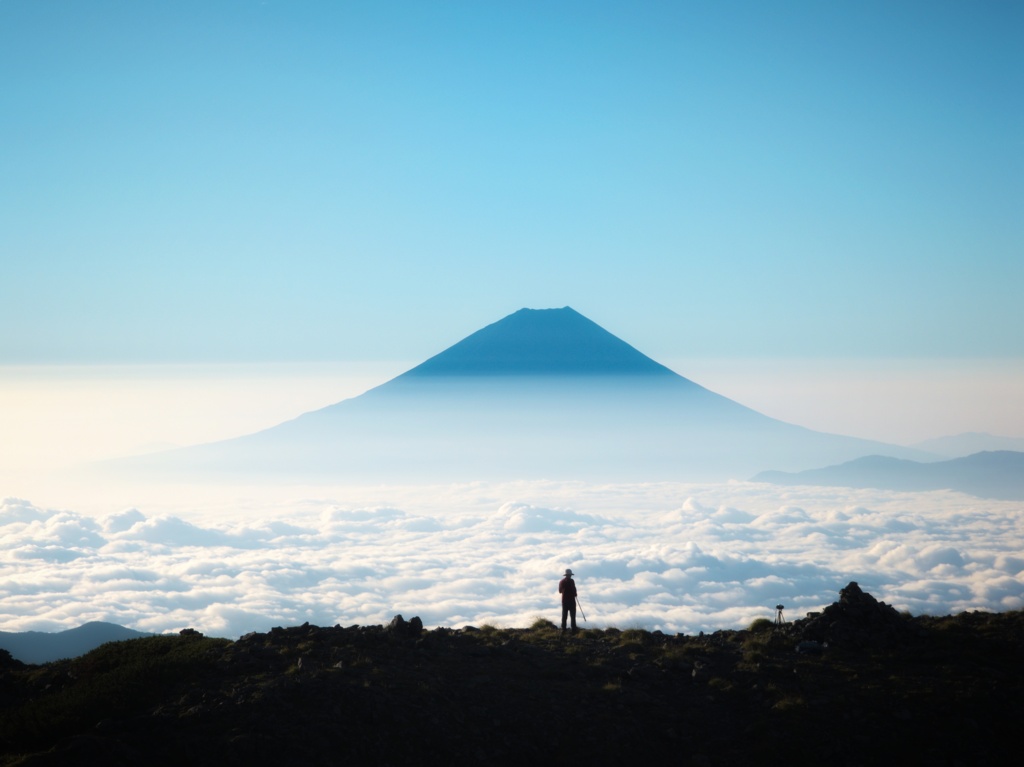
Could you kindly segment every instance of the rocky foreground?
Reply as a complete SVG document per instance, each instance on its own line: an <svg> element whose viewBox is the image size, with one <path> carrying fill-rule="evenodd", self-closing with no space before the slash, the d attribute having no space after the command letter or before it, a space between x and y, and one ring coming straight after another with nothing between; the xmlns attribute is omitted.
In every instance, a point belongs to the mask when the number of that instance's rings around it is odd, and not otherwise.
<svg viewBox="0 0 1024 767"><path fill-rule="evenodd" d="M231 641L204 637L194 632L109 643L78 659L31 667L0 657L0 765L501 765L669 763L683 765L830 764L1018 765L1024 714L1024 613L972 613L940 618L903 616L850 583L835 603L817 615L779 626L762 619L747 629L692 636L607 628L566 635L546 620L524 629L469 628L424 630L417 619L395 618L389 626L283 627Z"/></svg>

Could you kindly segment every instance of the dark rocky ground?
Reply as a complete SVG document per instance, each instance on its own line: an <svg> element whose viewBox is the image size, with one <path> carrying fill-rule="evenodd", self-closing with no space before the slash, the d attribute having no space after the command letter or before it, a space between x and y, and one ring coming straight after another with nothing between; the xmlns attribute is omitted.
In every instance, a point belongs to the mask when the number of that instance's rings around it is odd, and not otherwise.
<svg viewBox="0 0 1024 767"><path fill-rule="evenodd" d="M750 628L698 636L674 636L637 630L583 630L567 637L545 620L525 629L422 629L417 618L381 626L278 628L231 642L190 632L107 644L80 658L33 667L0 658L0 765L290 765L613 764L655 762L689 765L823 764L828 765L1017 765L1024 710L1024 613L966 613L942 618L903 616L850 583L837 602L817 616L776 627L771 621L757 621Z"/></svg>

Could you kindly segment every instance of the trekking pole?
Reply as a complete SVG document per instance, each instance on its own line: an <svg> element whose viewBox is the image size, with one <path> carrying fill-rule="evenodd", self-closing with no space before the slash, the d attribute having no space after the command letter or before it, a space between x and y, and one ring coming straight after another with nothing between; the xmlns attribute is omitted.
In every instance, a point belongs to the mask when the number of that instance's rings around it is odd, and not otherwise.
<svg viewBox="0 0 1024 767"><path fill-rule="evenodd" d="M576 600L577 604L579 608L583 621L587 620L581 604L577 595Z"/></svg>

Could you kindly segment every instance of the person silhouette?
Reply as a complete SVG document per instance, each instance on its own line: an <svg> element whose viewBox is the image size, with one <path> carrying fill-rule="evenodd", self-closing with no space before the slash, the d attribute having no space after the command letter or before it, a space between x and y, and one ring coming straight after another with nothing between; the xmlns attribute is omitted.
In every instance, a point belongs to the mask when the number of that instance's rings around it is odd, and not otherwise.
<svg viewBox="0 0 1024 767"><path fill-rule="evenodd" d="M561 628L564 632L566 628L567 618L571 617L571 628L572 632L577 632L576 615L576 607L577 591L573 576L571 569L566 569L563 577L558 586L558 591L561 595L562 607Z"/></svg>

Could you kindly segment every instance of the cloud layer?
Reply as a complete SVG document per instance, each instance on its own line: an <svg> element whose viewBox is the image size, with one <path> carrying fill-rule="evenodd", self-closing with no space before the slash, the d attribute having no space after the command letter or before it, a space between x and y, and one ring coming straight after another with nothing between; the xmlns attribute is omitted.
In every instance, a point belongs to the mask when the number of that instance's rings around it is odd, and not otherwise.
<svg viewBox="0 0 1024 767"><path fill-rule="evenodd" d="M399 507L324 499L283 503L214 518L194 511L148 514L135 508L100 518L8 498L0 506L0 631L61 630L92 620L110 621L145 631L164 632L192 626L208 634L231 637L277 625L383 623L396 614L420 616L426 625L529 625L536 617L559 618L556 582L566 566L575 570L588 626L640 627L686 633L744 626L757 617L772 617L779 602L791 618L833 602L840 587L853 579L878 598L914 613L945 614L969 609L1002 610L1024 607L1024 508L1019 504L975 499L950 492L907 494L815 488L776 488L757 484L597 486L538 484L450 488L441 496L406 493Z"/></svg>

